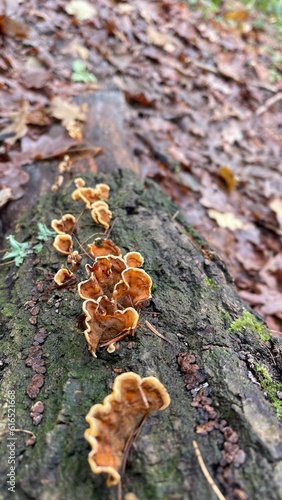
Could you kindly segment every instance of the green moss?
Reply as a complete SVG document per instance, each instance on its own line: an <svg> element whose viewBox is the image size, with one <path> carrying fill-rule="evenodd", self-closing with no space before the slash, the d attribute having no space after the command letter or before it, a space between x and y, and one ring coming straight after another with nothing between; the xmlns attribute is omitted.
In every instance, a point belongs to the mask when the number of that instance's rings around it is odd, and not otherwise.
<svg viewBox="0 0 282 500"><path fill-rule="evenodd" d="M233 321L229 327L228 332L241 332L249 329L257 333L263 342L270 340L271 336L270 332L266 325L255 317L255 316L244 309L241 317Z"/></svg>
<svg viewBox="0 0 282 500"><path fill-rule="evenodd" d="M204 281L205 284L209 287L213 289L218 289L219 287L220 286L211 279L212 278L206 277L205 277L203 281Z"/></svg>
<svg viewBox="0 0 282 500"><path fill-rule="evenodd" d="M258 363L254 363L254 365L261 387L266 393L268 398L275 410L277 418L280 419L282 415L282 401L278 398L277 393L282 390L282 384L272 379L268 372L266 368L262 366Z"/></svg>

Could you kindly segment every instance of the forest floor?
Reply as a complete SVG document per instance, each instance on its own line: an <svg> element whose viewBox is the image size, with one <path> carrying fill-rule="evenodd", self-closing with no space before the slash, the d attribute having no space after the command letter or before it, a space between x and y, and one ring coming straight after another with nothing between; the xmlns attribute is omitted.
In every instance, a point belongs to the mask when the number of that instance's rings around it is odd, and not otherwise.
<svg viewBox="0 0 282 500"><path fill-rule="evenodd" d="M120 89L126 98L125 134L128 148L138 161L143 177L152 177L178 205L190 223L220 254L228 266L240 294L265 320L275 336L282 330L282 257L281 246L282 224L282 135L282 56L279 38L271 19L246 10L239 4L230 11L222 5L220 20L215 16L206 20L198 9L191 10L188 3L171 0L150 1L78 0L9 0L0 15L1 48L0 59L0 207L22 196L29 177L24 167L37 160L57 158L62 171L67 168L76 173L79 163L86 162L92 172L96 169L90 145L83 138L83 127L87 117L87 108L73 103L75 96L98 89Z"/></svg>

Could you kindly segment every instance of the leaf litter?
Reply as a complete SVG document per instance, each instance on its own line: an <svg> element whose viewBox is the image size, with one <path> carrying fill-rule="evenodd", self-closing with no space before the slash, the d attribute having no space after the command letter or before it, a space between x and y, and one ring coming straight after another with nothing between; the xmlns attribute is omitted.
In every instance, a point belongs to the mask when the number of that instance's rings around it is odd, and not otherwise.
<svg viewBox="0 0 282 500"><path fill-rule="evenodd" d="M42 4L39 11L36 0L18 1L8 2L0 23L1 38L0 75L0 198L2 205L22 195L29 176L22 168L32 162L71 154L72 148L83 149L83 127L88 112L72 102L76 95L98 88L119 88L124 94L129 108L125 120L125 134L129 148L137 157L143 175L155 179L167 194L180 205L188 220L222 256L228 265L239 291L255 310L263 315L272 329L282 330L281 273L281 209L282 175L281 157L282 85L280 43L269 22L257 28L257 14L239 6L230 10L223 1L223 20L220 24L215 18L204 19L198 11L192 11L189 4L171 0L123 2L97 0L94 6L85 0L50 0ZM81 125L81 134L75 135L69 123Z"/></svg>

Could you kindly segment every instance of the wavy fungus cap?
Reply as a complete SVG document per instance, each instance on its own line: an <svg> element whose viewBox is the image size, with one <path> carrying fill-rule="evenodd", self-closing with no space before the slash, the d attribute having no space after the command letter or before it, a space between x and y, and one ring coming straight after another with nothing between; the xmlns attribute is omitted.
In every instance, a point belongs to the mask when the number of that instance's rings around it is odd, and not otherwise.
<svg viewBox="0 0 282 500"><path fill-rule="evenodd" d="M128 268L129 267L138 268L142 266L144 262L144 259L142 255L138 252L128 252L123 258Z"/></svg>
<svg viewBox="0 0 282 500"><path fill-rule="evenodd" d="M59 234L72 234L74 230L76 221L75 217L71 214L64 214L60 220L54 219L51 222L51 227Z"/></svg>
<svg viewBox="0 0 282 500"><path fill-rule="evenodd" d="M96 357L96 350L100 342L102 342L106 345L114 343L134 331L138 323L139 315L136 310L130 307L121 311L116 309L115 303L105 296L101 296L97 301L90 299L83 302L83 311L86 317L85 320L86 327L84 334L87 342L89 346L89 350L93 357Z"/></svg>
<svg viewBox="0 0 282 500"><path fill-rule="evenodd" d="M54 277L54 281L55 281L57 285L61 286L68 282L70 279L74 277L74 273L70 272L69 270L65 268L61 268L55 275Z"/></svg>
<svg viewBox="0 0 282 500"><path fill-rule="evenodd" d="M103 201L97 201L92 204L91 216L96 224L100 224L104 226L107 230L109 227L109 223L112 217L112 213L109 209L109 206Z"/></svg>
<svg viewBox="0 0 282 500"><path fill-rule="evenodd" d="M151 293L152 281L150 277L143 269L133 268L127 268L122 272L121 277L121 281L116 284L114 288L113 295L113 299L119 304L123 307L127 307L129 305L136 307L141 303L151 298Z"/></svg>
<svg viewBox="0 0 282 500"><path fill-rule="evenodd" d="M59 234L55 237L53 245L56 249L58 251L66 255L69 255L72 251L73 245L72 238L70 235L64 234Z"/></svg>
<svg viewBox="0 0 282 500"><path fill-rule="evenodd" d="M121 250L114 244L112 240L108 239L96 238L94 242L88 245L88 250L91 255L92 256L96 258L96 257L112 255L115 256L121 256Z"/></svg>
<svg viewBox="0 0 282 500"><path fill-rule="evenodd" d="M81 201L85 202L86 208L90 209L92 204L97 201L101 200L108 199L110 187L106 184L97 184L95 188L87 187L83 186L79 178L79 183L80 187L77 187L72 193L72 199L76 201Z"/></svg>
<svg viewBox="0 0 282 500"><path fill-rule="evenodd" d="M90 426L85 432L85 439L88 441L92 448L88 456L88 461L92 471L96 474L104 473L108 474L106 485L111 486L118 484L120 480L120 469L122 464L124 451L130 438L138 428L151 411L164 410L170 403L170 397L165 388L157 378L151 377L142 378L138 375L132 372L120 374L115 380L112 393L105 398L103 404L97 404L92 407L86 417L86 421Z"/></svg>

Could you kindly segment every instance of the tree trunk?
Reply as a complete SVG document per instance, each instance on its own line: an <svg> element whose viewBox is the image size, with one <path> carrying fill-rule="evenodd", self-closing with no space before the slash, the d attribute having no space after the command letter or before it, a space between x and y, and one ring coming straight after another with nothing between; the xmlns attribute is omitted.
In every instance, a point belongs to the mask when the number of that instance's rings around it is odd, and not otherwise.
<svg viewBox="0 0 282 500"><path fill-rule="evenodd" d="M88 185L106 181L111 187L109 203L113 214L111 238L124 252L139 251L145 258L144 268L152 278L154 286L153 296L149 306L141 309L140 325L134 337L121 341L119 350L110 355L105 349L99 349L97 360L90 355L82 331L78 328L77 319L81 313L81 301L75 288L54 288L53 276L66 259L54 250L51 238L38 256L30 252L18 269L12 264L1 267L1 402L1 499L11 498L7 475L11 470L8 460L14 450L6 445L15 441L16 482L14 499L27 499L104 500L116 498L116 488L106 488L104 475L93 476L87 461L89 446L84 438L85 416L93 404L101 402L110 391L114 379L119 372L132 371L142 376L155 375L164 384L171 398L171 404L165 411L149 416L138 439L131 448L122 482L124 495L131 491L139 500L158 499L184 499L203 500L216 497L201 470L193 445L196 440L210 474L227 498L274 499L282 498L282 434L278 419L280 414L279 385L277 381L281 380L281 347L276 339L265 340L268 336L255 317L242 312L245 307L236 292L224 263L176 212L176 208L151 181L143 182L127 169L113 173L84 176ZM16 239L32 243L39 221L50 226L50 221L69 211L77 216L80 204L70 199L73 185L69 184L57 193L41 197L36 205L22 217L17 227ZM82 214L79 223L81 246L88 237L88 244L100 229L90 224L87 214ZM15 423L17 430L9 441L8 414L9 391L15 391ZM31 408L37 400L44 404L43 418L37 415L30 416ZM171 342L167 342L149 330L146 320ZM36 442L32 445L32 439L24 430L34 431ZM78 273L79 279L85 279L82 266Z"/></svg>

